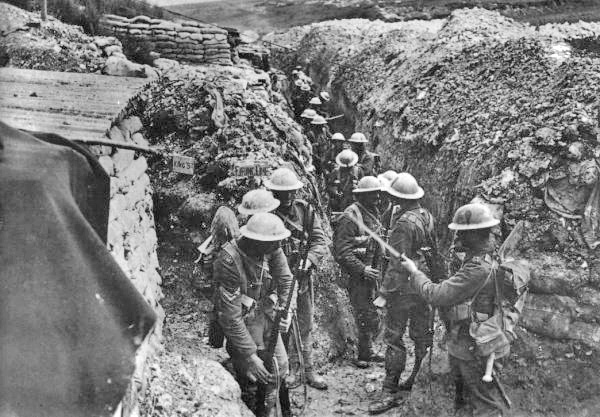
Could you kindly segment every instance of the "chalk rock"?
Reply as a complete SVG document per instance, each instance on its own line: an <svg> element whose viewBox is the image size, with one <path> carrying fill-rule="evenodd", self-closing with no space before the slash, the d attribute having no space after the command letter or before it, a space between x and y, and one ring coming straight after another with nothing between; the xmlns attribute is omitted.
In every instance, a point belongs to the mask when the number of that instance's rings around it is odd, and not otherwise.
<svg viewBox="0 0 600 417"><path fill-rule="evenodd" d="M105 63L104 67L102 69L102 74L114 76L141 77L145 77L147 76L143 65L134 63L128 60L124 59L120 57L110 56Z"/></svg>

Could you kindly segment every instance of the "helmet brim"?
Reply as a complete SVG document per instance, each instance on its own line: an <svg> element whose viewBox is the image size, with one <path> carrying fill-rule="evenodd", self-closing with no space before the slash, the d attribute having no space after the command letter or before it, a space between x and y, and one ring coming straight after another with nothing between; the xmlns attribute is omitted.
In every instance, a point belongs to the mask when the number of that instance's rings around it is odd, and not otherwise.
<svg viewBox="0 0 600 417"><path fill-rule="evenodd" d="M273 211L274 210L279 207L280 203L280 201L274 198L274 202L270 205L266 207L259 209L249 209L241 205L242 204L238 205L237 209L240 214L247 215L253 215L258 213L269 212Z"/></svg>
<svg viewBox="0 0 600 417"><path fill-rule="evenodd" d="M491 228L500 224L500 220L494 218L487 221L487 222L476 224L461 224L452 222L447 226L451 230L457 231L474 230Z"/></svg>
<svg viewBox="0 0 600 417"><path fill-rule="evenodd" d="M352 190L353 195L354 194L359 194L373 192L378 192L382 191L382 188L380 187L372 187L370 188L365 188L357 189L359 188Z"/></svg>
<svg viewBox="0 0 600 417"><path fill-rule="evenodd" d="M390 186L386 187L385 190L387 193L395 197L408 200L416 200L422 198L424 195L424 191L419 185L416 193L410 194L401 193L393 189L390 184Z"/></svg>
<svg viewBox="0 0 600 417"><path fill-rule="evenodd" d="M368 143L368 140L366 139L355 139L357 138L353 139L352 138L348 139L349 142L356 143Z"/></svg>
<svg viewBox="0 0 600 417"><path fill-rule="evenodd" d="M342 167L351 167L357 164L358 162L358 157L357 155L353 156L353 159L349 162L346 164L341 162L341 161L338 154L335 160L337 165L341 166Z"/></svg>
<svg viewBox="0 0 600 417"><path fill-rule="evenodd" d="M322 121L318 120L315 122L314 117L313 120L311 122L312 125L323 125L327 124L327 121L326 120Z"/></svg>
<svg viewBox="0 0 600 417"><path fill-rule="evenodd" d="M300 181L298 181L294 184L288 185L282 186L284 185L278 185L273 183L269 180L267 179L264 183L265 187L270 190L275 191L291 191L298 190L304 187L304 183Z"/></svg>
<svg viewBox="0 0 600 417"><path fill-rule="evenodd" d="M269 242L279 241L290 237L291 233L289 230L285 229L285 231L277 235L266 236L261 234L256 233L249 230L246 225L245 225L240 228L241 235L245 237L252 240Z"/></svg>
<svg viewBox="0 0 600 417"><path fill-rule="evenodd" d="M312 115L306 114L302 113L304 114L301 114L301 117L309 119L315 119L313 118L317 115Z"/></svg>

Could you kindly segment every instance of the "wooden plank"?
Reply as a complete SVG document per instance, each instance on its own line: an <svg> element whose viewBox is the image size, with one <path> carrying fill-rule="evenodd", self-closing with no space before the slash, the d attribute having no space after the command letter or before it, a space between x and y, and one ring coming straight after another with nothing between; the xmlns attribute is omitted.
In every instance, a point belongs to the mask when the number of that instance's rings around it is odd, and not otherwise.
<svg viewBox="0 0 600 417"><path fill-rule="evenodd" d="M85 74L6 68L0 68L0 117L3 121L16 128L60 134L72 140L101 139L110 127L112 121L125 107L130 99L151 80L140 78L107 76L98 74Z"/></svg>

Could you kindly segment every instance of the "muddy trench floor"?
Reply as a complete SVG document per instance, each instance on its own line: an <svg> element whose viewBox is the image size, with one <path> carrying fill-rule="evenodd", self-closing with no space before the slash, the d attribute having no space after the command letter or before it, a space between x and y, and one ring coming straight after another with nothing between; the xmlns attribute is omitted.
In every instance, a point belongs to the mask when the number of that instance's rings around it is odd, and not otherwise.
<svg viewBox="0 0 600 417"><path fill-rule="evenodd" d="M163 349L151 368L151 382L141 416L191 416L202 409L202 398L199 398L189 377L189 367L194 357L203 357L226 364L228 356L224 349L213 349L207 345L208 313L212 307L207 293L194 289L191 279L194 271L196 252L185 232L159 236L159 259L162 270L164 298L162 303L166 313L164 329ZM540 341L525 334L517 349L537 350L537 356L514 359L507 364L503 378L515 406L511 416L568 416L583 417L600 415L600 410L594 399L600 387L597 376L600 372L598 360L583 353L567 359L573 350L571 345ZM375 364L365 370L357 369L348 358L332 357L326 345L328 338L323 329L318 329L315 340L318 371L329 385L329 390L320 392L308 386L308 401L303 417L328 416L367 416L368 406L379 390L384 376L383 364ZM469 409L454 412L452 384L447 369L446 353L440 341L444 333L438 326L431 370L427 358L410 397L399 407L382 414L384 416L469 416ZM303 391L301 387L292 391L293 414L298 416L304 403ZM406 338L409 354L407 369L410 373L413 362L412 343ZM383 343L376 343L376 349L383 353Z"/></svg>

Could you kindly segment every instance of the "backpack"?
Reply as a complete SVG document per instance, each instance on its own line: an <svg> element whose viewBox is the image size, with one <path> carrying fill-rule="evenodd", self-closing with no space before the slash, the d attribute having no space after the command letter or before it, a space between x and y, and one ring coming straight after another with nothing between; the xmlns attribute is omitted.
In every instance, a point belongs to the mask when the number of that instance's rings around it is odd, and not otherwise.
<svg viewBox="0 0 600 417"><path fill-rule="evenodd" d="M526 261L515 260L499 263L494 261L489 276L467 305L471 306L481 291L491 279L494 283L495 295L495 302L494 315L483 321L478 321L475 311L470 309L471 322L469 328L469 333L475 342L478 355L486 357L493 353L497 359L507 355L510 350L510 345L517 337L515 329L523 309L528 289L528 283L530 279L529 267Z"/></svg>

